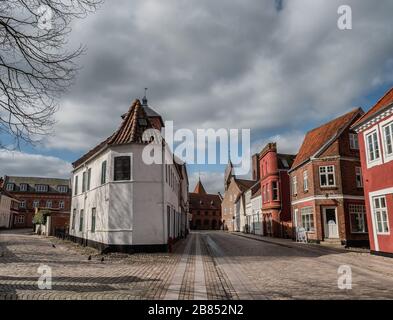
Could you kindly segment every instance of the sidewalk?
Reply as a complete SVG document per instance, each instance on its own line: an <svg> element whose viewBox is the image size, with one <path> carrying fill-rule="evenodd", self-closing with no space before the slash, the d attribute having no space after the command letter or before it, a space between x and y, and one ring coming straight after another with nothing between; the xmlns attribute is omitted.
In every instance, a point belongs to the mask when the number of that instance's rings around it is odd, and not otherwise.
<svg viewBox="0 0 393 320"><path fill-rule="evenodd" d="M359 253L369 253L369 250L354 248L348 248L325 245L318 244L312 243L304 243L296 242L291 239L274 238L270 237L263 236L238 232L227 232L236 236L252 239L258 241L269 243L289 248L302 249L306 249L313 250L311 249L325 250L329 252L336 253L346 253L350 252Z"/></svg>

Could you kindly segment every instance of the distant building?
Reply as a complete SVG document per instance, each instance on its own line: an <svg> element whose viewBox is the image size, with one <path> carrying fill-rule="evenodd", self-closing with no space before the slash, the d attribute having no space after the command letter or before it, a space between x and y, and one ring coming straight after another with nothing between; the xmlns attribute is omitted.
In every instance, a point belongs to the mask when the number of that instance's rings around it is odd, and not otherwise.
<svg viewBox="0 0 393 320"><path fill-rule="evenodd" d="M71 200L71 193L70 180L66 179L35 177L5 176L4 179L4 189L19 201L19 207L18 211L14 213L13 219L12 228L29 228L33 226L33 218L36 208L44 208L49 210L54 209L59 217L59 224L54 223L51 225L61 228L65 228L64 221L69 221L69 217ZM56 219L54 215L54 220Z"/></svg>
<svg viewBox="0 0 393 320"><path fill-rule="evenodd" d="M188 229L188 178L185 164L178 164L175 160L174 155L164 140L160 141L160 137L154 135L145 140L143 134L148 129L155 129L160 131L164 124L160 116L148 106L146 97L141 103L138 99L133 103L123 118L122 124L112 135L79 159L73 163L73 184L74 188L72 197L70 233L72 239L83 244L96 247L102 250L130 252L145 251L166 251L173 240L186 236ZM151 164L144 162L141 156L149 142L155 143L162 152L160 162Z"/></svg>
<svg viewBox="0 0 393 320"><path fill-rule="evenodd" d="M292 237L292 224L290 198L290 184L288 172L296 156L292 155L278 153L276 143L268 143L265 147L259 154L260 180L262 199L262 217L263 233L265 236L282 237Z"/></svg>
<svg viewBox="0 0 393 320"><path fill-rule="evenodd" d="M321 242L321 241L351 246L368 245L367 223L365 209L362 174L359 155L359 146L355 132L349 128L364 114L362 110L358 108L323 125L308 132L305 138L290 172L292 184L292 207L294 226L304 228L310 241Z"/></svg>
<svg viewBox="0 0 393 320"><path fill-rule="evenodd" d="M13 196L2 188L2 181L0 181L0 229L4 229L2 228L8 229L12 228L13 224L14 217L18 212L19 205L19 201Z"/></svg>
<svg viewBox="0 0 393 320"><path fill-rule="evenodd" d="M216 230L220 229L221 225L221 197L217 194L208 194L205 190L200 179L199 180L193 192L189 194L189 204L190 212L192 216L191 229L202 230Z"/></svg>
<svg viewBox="0 0 393 320"><path fill-rule="evenodd" d="M393 87L366 113L359 119L356 122L352 127L358 134L362 172L363 174L366 207L368 227L371 252L375 254L387 255L393 257Z"/></svg>
<svg viewBox="0 0 393 320"><path fill-rule="evenodd" d="M222 229L230 231L241 231L245 224L245 206L239 199L245 191L255 184L255 181L250 180L238 179L234 174L234 170L233 166L231 162L229 162L225 174L225 178L224 182L225 190L221 206L222 210ZM253 169L253 173L258 171Z"/></svg>
<svg viewBox="0 0 393 320"><path fill-rule="evenodd" d="M259 179L251 188L244 192L245 196L245 207L246 205L245 215L246 215L244 231L247 233L255 234L259 235L263 235L262 220L262 204L261 187Z"/></svg>

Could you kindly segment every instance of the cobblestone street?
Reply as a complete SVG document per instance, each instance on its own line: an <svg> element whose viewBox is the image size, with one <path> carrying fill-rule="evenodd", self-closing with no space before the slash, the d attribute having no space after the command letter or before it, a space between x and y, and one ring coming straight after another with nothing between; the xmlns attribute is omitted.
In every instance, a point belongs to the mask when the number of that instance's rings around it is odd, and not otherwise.
<svg viewBox="0 0 393 320"><path fill-rule="evenodd" d="M67 241L37 236L26 230L0 231L0 299L210 299L342 299L393 299L393 260L364 253L351 252L312 245L297 244L290 241L251 237L220 232L194 232L185 240L178 243L173 253L124 255L118 254L100 255L93 249L80 247ZM36 271L40 265L49 265L52 270L52 290L39 290L37 283L40 274ZM338 268L342 265L349 265L352 271L352 290L339 290L337 283L339 275Z"/></svg>

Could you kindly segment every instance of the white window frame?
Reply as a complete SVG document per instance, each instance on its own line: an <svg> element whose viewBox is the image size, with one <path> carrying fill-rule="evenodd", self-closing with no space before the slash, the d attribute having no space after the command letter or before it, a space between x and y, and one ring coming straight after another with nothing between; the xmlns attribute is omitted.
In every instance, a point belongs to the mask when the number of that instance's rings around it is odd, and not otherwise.
<svg viewBox="0 0 393 320"><path fill-rule="evenodd" d="M383 121L379 124L380 132L382 138L383 152L383 160L384 162L388 162L393 161L393 151L392 153L388 153L387 147L387 143L386 139L385 130L386 127L390 127L391 133L390 131L390 135L392 140L392 149L393 147L393 120L391 116L390 118Z"/></svg>
<svg viewBox="0 0 393 320"><path fill-rule="evenodd" d="M350 230L352 234L364 234L368 233L367 230L366 221L367 223L366 216L366 210L365 205L361 204L349 204L348 211L349 209ZM363 225L363 231L353 231L352 226L353 228L352 221L352 215L356 215L357 216L359 221L362 221Z"/></svg>
<svg viewBox="0 0 393 320"><path fill-rule="evenodd" d="M52 200L47 200L46 203L46 208L52 208L53 203Z"/></svg>
<svg viewBox="0 0 393 320"><path fill-rule="evenodd" d="M67 193L68 191L68 186L63 185L59 185L57 188L58 192L63 193Z"/></svg>
<svg viewBox="0 0 393 320"><path fill-rule="evenodd" d="M322 188L332 188L336 187L336 182L335 169L335 165L327 165L325 166L319 166L318 170L319 174L320 186ZM329 183L329 175L332 174L333 174L333 182L334 182L331 186ZM327 177L326 178L327 185L322 185L322 177L323 175ZM332 172L329 172L328 170L329 168L333 168ZM325 172L321 172L321 169L325 169Z"/></svg>
<svg viewBox="0 0 393 320"><path fill-rule="evenodd" d="M315 225L314 212L313 207L302 207L304 208L300 208L301 225L306 231L311 233L315 232ZM312 217L312 219L308 219L308 221L306 221L306 226L303 220L303 216L307 216ZM307 211L307 212L304 211L308 210ZM312 225L311 223L312 221ZM309 212L310 211L312 212Z"/></svg>
<svg viewBox="0 0 393 320"><path fill-rule="evenodd" d="M297 194L297 176L293 176L292 179L292 193L295 197Z"/></svg>
<svg viewBox="0 0 393 320"><path fill-rule="evenodd" d="M24 192L27 191L28 187L29 186L25 183L21 183L20 186L20 191Z"/></svg>
<svg viewBox="0 0 393 320"><path fill-rule="evenodd" d="M15 184L13 183L7 183L6 186L6 191L14 191L14 188Z"/></svg>
<svg viewBox="0 0 393 320"><path fill-rule="evenodd" d="M355 150L359 150L359 146L358 135L355 133L349 133L350 149Z"/></svg>
<svg viewBox="0 0 393 320"><path fill-rule="evenodd" d="M35 186L35 191L38 192L48 192L48 185L38 184L36 185Z"/></svg>
<svg viewBox="0 0 393 320"><path fill-rule="evenodd" d="M26 208L26 200L21 200L19 206L21 208Z"/></svg>
<svg viewBox="0 0 393 320"><path fill-rule="evenodd" d="M381 235L390 235L390 231L389 220L388 210L386 200L386 196L384 195L382 196L377 196L372 198L372 205L375 224L375 230L376 234ZM387 229L389 231L380 231L379 226L378 228L379 222L378 224L379 219L377 218L383 218L383 214L384 212L386 216L386 220L382 219L381 220L382 224L386 223ZM380 200L384 199L385 206L383 208ZM376 200L378 200L379 208L377 208L376 204L377 204Z"/></svg>
<svg viewBox="0 0 393 320"><path fill-rule="evenodd" d="M378 127L378 125L376 125L363 133L364 138L364 142L366 154L366 158L367 168L369 168L382 164L382 152L380 138ZM377 137L377 141L379 153L379 157L374 159L375 160L370 160L370 154L368 141L368 137L376 132Z"/></svg>
<svg viewBox="0 0 393 320"><path fill-rule="evenodd" d="M363 188L363 181L362 168L360 167L355 167L356 184L357 188ZM358 179L359 177L359 181Z"/></svg>
<svg viewBox="0 0 393 320"><path fill-rule="evenodd" d="M64 209L65 207L65 201L64 200L60 200L59 203L59 209Z"/></svg>
<svg viewBox="0 0 393 320"><path fill-rule="evenodd" d="M308 170L305 170L303 173L303 190L304 192L308 192L309 191L308 182Z"/></svg>
<svg viewBox="0 0 393 320"><path fill-rule="evenodd" d="M18 215L16 218L16 224L21 224L25 223L25 216L23 215Z"/></svg>
<svg viewBox="0 0 393 320"><path fill-rule="evenodd" d="M33 208L38 208L40 204L40 201L38 200L34 200L33 203Z"/></svg>

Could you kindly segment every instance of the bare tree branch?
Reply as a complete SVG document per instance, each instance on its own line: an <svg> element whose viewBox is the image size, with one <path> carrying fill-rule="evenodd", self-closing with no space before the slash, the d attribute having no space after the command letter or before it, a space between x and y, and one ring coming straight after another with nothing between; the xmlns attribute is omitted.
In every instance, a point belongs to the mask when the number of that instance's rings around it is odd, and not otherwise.
<svg viewBox="0 0 393 320"><path fill-rule="evenodd" d="M0 0L0 135L11 137L13 147L19 148L21 142L33 144L49 133L54 125L54 115L58 108L57 100L72 84L79 69L75 61L77 57L84 53L85 48L81 46L71 51L66 50L68 36L71 31L70 24L75 19L82 19L90 13L95 12L102 0ZM0 144L0 148L4 148L4 144Z"/></svg>

